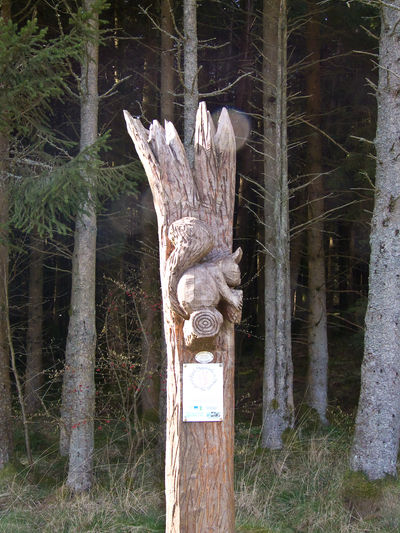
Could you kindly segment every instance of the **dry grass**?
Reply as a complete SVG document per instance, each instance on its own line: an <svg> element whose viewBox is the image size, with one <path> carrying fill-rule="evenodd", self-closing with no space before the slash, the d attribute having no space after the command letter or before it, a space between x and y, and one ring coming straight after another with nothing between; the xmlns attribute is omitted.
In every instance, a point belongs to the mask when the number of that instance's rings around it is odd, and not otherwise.
<svg viewBox="0 0 400 533"><path fill-rule="evenodd" d="M295 431L288 433L284 449L279 451L262 450L259 446L259 428L239 428L242 436L237 447L237 470L236 495L238 531L294 533L321 533L400 532L400 484L392 479L377 484L368 482L361 474L352 475L348 470L348 460L351 436L351 425L346 417L339 415L331 427L319 429L310 426L306 416Z"/></svg>
<svg viewBox="0 0 400 533"><path fill-rule="evenodd" d="M284 450L270 452L260 447L260 428L240 425L237 429L236 464L236 503L238 532L268 533L321 533L400 532L400 484L394 480L371 484L361 476L349 474L347 464L351 435L351 425L345 416L336 416L331 427L317 430L305 416L296 430L288 433ZM51 436L46 430L34 444L35 464L32 470L20 462L0 472L0 533L29 533L36 531L47 533L99 533L164 532L164 511L161 473L157 463L154 428L141 431L141 442L136 444L134 450L129 450L122 433L111 427L98 443L95 461L96 484L91 493L74 497L66 490L64 484L66 469L65 461L58 457L56 442L45 448L44 444Z"/></svg>
<svg viewBox="0 0 400 533"><path fill-rule="evenodd" d="M103 532L116 533L164 531L163 520L163 493L157 480L154 467L157 463L154 456L154 449L143 442L133 450L127 449L126 442L117 431L110 427L108 434L103 437L95 457L95 484L90 494L72 496L65 486L66 468L65 460L58 458L56 444L36 455L33 469L17 462L0 473L0 533L29 533L36 531L47 533L75 533L88 532L99 533ZM154 431L149 429L150 443Z"/></svg>

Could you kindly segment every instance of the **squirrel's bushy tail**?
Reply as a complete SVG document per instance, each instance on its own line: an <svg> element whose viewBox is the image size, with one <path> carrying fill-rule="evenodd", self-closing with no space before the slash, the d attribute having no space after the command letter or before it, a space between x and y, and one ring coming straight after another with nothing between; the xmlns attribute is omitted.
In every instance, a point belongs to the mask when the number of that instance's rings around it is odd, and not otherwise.
<svg viewBox="0 0 400 533"><path fill-rule="evenodd" d="M177 289L178 283L184 272L204 258L212 249L214 245L214 241L207 224L194 217L184 217L172 223L168 231L168 237L173 244L174 248L167 261L167 280L168 296L172 310L187 320L189 317L181 307L177 298Z"/></svg>

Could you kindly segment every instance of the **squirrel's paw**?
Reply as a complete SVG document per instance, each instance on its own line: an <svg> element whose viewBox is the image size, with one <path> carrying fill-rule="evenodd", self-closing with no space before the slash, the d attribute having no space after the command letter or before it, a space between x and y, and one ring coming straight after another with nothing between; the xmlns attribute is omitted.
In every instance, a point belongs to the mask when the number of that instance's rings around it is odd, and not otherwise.
<svg viewBox="0 0 400 533"><path fill-rule="evenodd" d="M225 302L224 311L226 317L229 322L238 324L241 320L242 309L243 303L243 290L238 290L232 289L232 294L234 303L229 303Z"/></svg>

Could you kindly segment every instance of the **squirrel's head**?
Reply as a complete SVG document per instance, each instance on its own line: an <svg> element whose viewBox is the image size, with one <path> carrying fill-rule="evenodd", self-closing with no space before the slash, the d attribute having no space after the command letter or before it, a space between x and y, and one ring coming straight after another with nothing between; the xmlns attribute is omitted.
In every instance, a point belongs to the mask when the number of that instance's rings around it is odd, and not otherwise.
<svg viewBox="0 0 400 533"><path fill-rule="evenodd" d="M240 284L240 270L238 265L242 257L243 253L241 248L239 247L234 253L220 259L220 266L223 274L228 285L234 287Z"/></svg>

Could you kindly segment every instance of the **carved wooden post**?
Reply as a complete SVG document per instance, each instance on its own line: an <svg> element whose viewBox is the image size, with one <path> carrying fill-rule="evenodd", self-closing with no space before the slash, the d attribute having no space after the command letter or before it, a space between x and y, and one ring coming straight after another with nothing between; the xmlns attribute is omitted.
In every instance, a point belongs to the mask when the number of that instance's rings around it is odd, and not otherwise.
<svg viewBox="0 0 400 533"><path fill-rule="evenodd" d="M194 169L190 167L183 145L172 123L167 121L164 128L156 121L146 130L139 121L125 112L127 127L146 172L151 188L158 219L161 281L163 296L164 322L168 356L166 474L167 532L172 533L234 532L234 497L233 464L234 424L234 324L240 320L242 301L242 291L234 289L240 282L239 262L241 257L241 249L232 254L232 231L235 185L235 138L227 111L223 110L216 130L203 102L197 112L194 148L195 152ZM214 362L223 365L223 415L221 421L191 422L183 421L182 400L182 384L183 364L196 363L195 355L202 350L212 353Z"/></svg>

